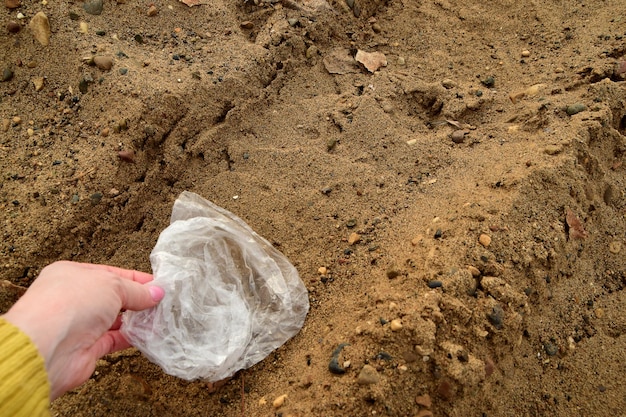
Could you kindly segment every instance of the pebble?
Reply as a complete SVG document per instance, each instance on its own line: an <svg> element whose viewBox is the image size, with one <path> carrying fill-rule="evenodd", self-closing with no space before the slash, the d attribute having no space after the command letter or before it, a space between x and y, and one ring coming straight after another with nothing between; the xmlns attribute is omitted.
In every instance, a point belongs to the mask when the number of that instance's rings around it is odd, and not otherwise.
<svg viewBox="0 0 626 417"><path fill-rule="evenodd" d="M16 126L21 124L22 123L22 119L18 116L14 116L12 119L12 122L13 126Z"/></svg>
<svg viewBox="0 0 626 417"><path fill-rule="evenodd" d="M32 82L34 87L37 92L42 90L44 86L45 80L45 78L43 77L35 77L31 80Z"/></svg>
<svg viewBox="0 0 626 417"><path fill-rule="evenodd" d="M468 271L472 274L473 277L477 277L480 276L481 273L479 269L471 265L467 267Z"/></svg>
<svg viewBox="0 0 626 417"><path fill-rule="evenodd" d="M432 280L427 283L427 286L432 289L439 288L443 286L443 285L442 281L436 280Z"/></svg>
<svg viewBox="0 0 626 417"><path fill-rule="evenodd" d="M274 400L272 404L274 408L279 408L284 405L285 402L287 398L287 394L284 394L279 396L275 399Z"/></svg>
<svg viewBox="0 0 626 417"><path fill-rule="evenodd" d="M459 85L456 82L450 79L443 79L441 83L444 88L449 89L455 88Z"/></svg>
<svg viewBox="0 0 626 417"><path fill-rule="evenodd" d="M492 240L490 236L486 234L481 234L479 238L479 243L485 247L487 247L490 245L491 241Z"/></svg>
<svg viewBox="0 0 626 417"><path fill-rule="evenodd" d="M556 155L562 152L564 150L563 149L562 145L548 145L544 148L544 152L549 155Z"/></svg>
<svg viewBox="0 0 626 417"><path fill-rule="evenodd" d="M613 241L609 243L609 251L614 254L620 253L622 245L621 242L617 241Z"/></svg>
<svg viewBox="0 0 626 417"><path fill-rule="evenodd" d="M323 267L318 268L318 273L321 275L326 275L328 273L328 269L326 267L322 266Z"/></svg>
<svg viewBox="0 0 626 417"><path fill-rule="evenodd" d="M102 13L103 9L103 0L88 0L83 4L83 8L88 14L95 15L99 15Z"/></svg>
<svg viewBox="0 0 626 417"><path fill-rule="evenodd" d="M526 50L524 50L521 52L521 56L524 57L530 57L531 54L530 51Z"/></svg>
<svg viewBox="0 0 626 417"><path fill-rule="evenodd" d="M80 22L79 23L79 32L85 34L87 34L89 30L89 27L87 22L82 21Z"/></svg>
<svg viewBox="0 0 626 417"><path fill-rule="evenodd" d="M430 408L432 406L432 402L431 398L428 394L424 394L416 397L416 403L421 406L426 408Z"/></svg>
<svg viewBox="0 0 626 417"><path fill-rule="evenodd" d="M586 106L584 104L580 103L576 103L574 104L568 105L565 110L568 115L571 116L586 110Z"/></svg>
<svg viewBox="0 0 626 417"><path fill-rule="evenodd" d="M100 202L103 196L103 194L99 192L98 192L91 194L90 197L91 204L95 206L96 205Z"/></svg>
<svg viewBox="0 0 626 417"><path fill-rule="evenodd" d="M395 332L401 330L403 327L402 323L400 319L395 319L391 321L390 326L391 330Z"/></svg>
<svg viewBox="0 0 626 417"><path fill-rule="evenodd" d="M14 74L13 70L10 68L5 68L2 73L1 80L3 82L9 81L13 78Z"/></svg>
<svg viewBox="0 0 626 417"><path fill-rule="evenodd" d="M351 245L353 245L361 241L361 237L359 234L352 232L354 233L351 233L348 239L348 243Z"/></svg>
<svg viewBox="0 0 626 417"><path fill-rule="evenodd" d="M481 82L485 87L490 88L494 87L495 85L495 79L493 76L489 76L484 79Z"/></svg>
<svg viewBox="0 0 626 417"><path fill-rule="evenodd" d="M356 382L360 385L370 385L378 383L380 381L380 377L377 372L375 368L370 365L364 365L359 374Z"/></svg>
<svg viewBox="0 0 626 417"><path fill-rule="evenodd" d="M3 132L7 132L9 129L11 125L11 123L9 119L3 119L2 122L2 130Z"/></svg>
<svg viewBox="0 0 626 417"><path fill-rule="evenodd" d="M495 305L497 306L493 307L492 312L487 315L487 316L489 320L496 329L501 329L504 319L504 311L499 305Z"/></svg>
<svg viewBox="0 0 626 417"><path fill-rule="evenodd" d="M48 17L43 12L39 12L30 20L29 26L34 38L43 46L48 46L51 34L51 32Z"/></svg>
<svg viewBox="0 0 626 417"><path fill-rule="evenodd" d="M120 75L126 75L128 73L128 69L126 68L120 68L119 71Z"/></svg>
<svg viewBox="0 0 626 417"><path fill-rule="evenodd" d="M547 354L547 355L552 356L556 355L558 352L558 347L554 344L550 342L546 342L545 344L544 342L544 349Z"/></svg>
<svg viewBox="0 0 626 417"><path fill-rule="evenodd" d="M240 27L243 29L249 30L254 28L254 23L251 21L245 21L240 24Z"/></svg>
<svg viewBox="0 0 626 417"><path fill-rule="evenodd" d="M287 19L288 24L292 27L294 27L299 24L299 20L295 18L291 18Z"/></svg>
<svg viewBox="0 0 626 417"><path fill-rule="evenodd" d="M372 29L376 34L381 33L382 29L381 25L377 23L375 23L372 25Z"/></svg>
<svg viewBox="0 0 626 417"><path fill-rule="evenodd" d="M18 33L21 29L21 25L18 23L14 21L11 21L7 23L7 31L10 33Z"/></svg>
<svg viewBox="0 0 626 417"><path fill-rule="evenodd" d="M151 5L148 10L147 13L148 16L151 17L155 16L157 15L159 10L158 9L155 5Z"/></svg>
<svg viewBox="0 0 626 417"><path fill-rule="evenodd" d="M456 130L451 134L451 138L454 143L459 144L464 142L465 136L467 132L463 130Z"/></svg>
<svg viewBox="0 0 626 417"><path fill-rule="evenodd" d="M386 274L389 279L392 279L398 277L400 274L400 272L396 265L392 265L387 269Z"/></svg>
<svg viewBox="0 0 626 417"><path fill-rule="evenodd" d="M113 58L108 56L95 56L93 59L94 64L101 70L105 71L109 71L112 67L113 63Z"/></svg>
<svg viewBox="0 0 626 417"><path fill-rule="evenodd" d="M5 0L5 7L9 9L13 9L17 8L21 6L21 1L19 0Z"/></svg>

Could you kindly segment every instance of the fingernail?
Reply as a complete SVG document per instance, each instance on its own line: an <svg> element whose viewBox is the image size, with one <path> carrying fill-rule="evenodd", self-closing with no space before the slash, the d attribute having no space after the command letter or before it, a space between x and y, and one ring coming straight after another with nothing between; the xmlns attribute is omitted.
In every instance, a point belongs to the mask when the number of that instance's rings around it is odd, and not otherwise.
<svg viewBox="0 0 626 417"><path fill-rule="evenodd" d="M159 301L164 298L165 292L161 287L155 286L150 286L149 289L150 294L153 301Z"/></svg>

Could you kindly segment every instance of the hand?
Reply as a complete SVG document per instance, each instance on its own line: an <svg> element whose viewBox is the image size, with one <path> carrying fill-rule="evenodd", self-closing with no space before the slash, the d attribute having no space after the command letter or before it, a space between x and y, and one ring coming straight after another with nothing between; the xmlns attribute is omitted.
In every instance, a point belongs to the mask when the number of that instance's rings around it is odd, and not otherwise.
<svg viewBox="0 0 626 417"><path fill-rule="evenodd" d="M152 275L145 273L108 266L61 261L45 267L27 291L3 317L14 324L30 337L44 358L51 387L51 400L80 385L92 375L97 360L102 356L131 346L119 332L121 321L119 314L122 309L141 310L155 306L164 296L164 291L160 287L143 285L152 280Z"/></svg>

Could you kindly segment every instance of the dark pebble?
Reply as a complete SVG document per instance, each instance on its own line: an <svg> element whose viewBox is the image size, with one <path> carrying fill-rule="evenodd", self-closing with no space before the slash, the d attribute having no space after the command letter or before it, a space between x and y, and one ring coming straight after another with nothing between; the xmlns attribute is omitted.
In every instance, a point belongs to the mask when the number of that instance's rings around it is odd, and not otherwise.
<svg viewBox="0 0 626 417"><path fill-rule="evenodd" d="M389 353L382 351L374 357L376 358L374 359L389 361L390 361L394 358Z"/></svg>
<svg viewBox="0 0 626 417"><path fill-rule="evenodd" d="M493 76L489 76L480 82L483 84L483 85L489 88L491 88L495 86L495 79Z"/></svg>
<svg viewBox="0 0 626 417"><path fill-rule="evenodd" d="M137 43L142 44L144 43L142 35L138 34L134 36L134 39Z"/></svg>
<svg viewBox="0 0 626 417"><path fill-rule="evenodd" d="M602 385L599 385L598 387L598 391L603 392L607 391L606 390L606 387Z"/></svg>
<svg viewBox="0 0 626 417"><path fill-rule="evenodd" d="M327 195L329 195L331 193L332 189L331 187L325 187L321 189L322 194Z"/></svg>
<svg viewBox="0 0 626 417"><path fill-rule="evenodd" d="M351 255L353 253L352 249L348 248L343 251L344 255Z"/></svg>
<svg viewBox="0 0 626 417"><path fill-rule="evenodd" d="M14 74L13 70L10 68L5 68L2 73L2 76L1 81L6 82L6 81L10 81L13 78Z"/></svg>
<svg viewBox="0 0 626 417"><path fill-rule="evenodd" d="M19 23L12 21L11 21L7 23L7 31L14 34L19 32L21 30L21 26Z"/></svg>
<svg viewBox="0 0 626 417"><path fill-rule="evenodd" d="M442 231L441 229L437 229L434 235L434 238L437 239L441 238L442 236Z"/></svg>
<svg viewBox="0 0 626 417"><path fill-rule="evenodd" d="M98 30L95 32L97 36L105 36L106 34L107 33L103 30Z"/></svg>
<svg viewBox="0 0 626 417"><path fill-rule="evenodd" d="M99 192L95 192L97 193L93 193L90 197L91 203L93 205L97 205L101 200L103 196L103 194Z"/></svg>
<svg viewBox="0 0 626 417"><path fill-rule="evenodd" d="M558 352L558 347L554 344L550 342L546 342L545 344L544 342L544 349L547 355L548 354L550 356L555 356Z"/></svg>
<svg viewBox="0 0 626 417"><path fill-rule="evenodd" d="M503 322L504 318L504 313L503 309L499 306L495 306L492 310L492 312L487 315L487 316L489 320L496 329L501 329L502 327Z"/></svg>
<svg viewBox="0 0 626 417"><path fill-rule="evenodd" d="M585 105L580 103L575 103L577 104L568 105L566 108L566 113L570 116L571 116L586 110L586 106Z"/></svg>
<svg viewBox="0 0 626 417"><path fill-rule="evenodd" d="M78 21L80 19L80 15L74 12L69 12L69 16L70 20L74 21Z"/></svg>
<svg viewBox="0 0 626 417"><path fill-rule="evenodd" d="M442 287L443 285L442 281L436 280L432 280L427 283L427 286L432 289Z"/></svg>
<svg viewBox="0 0 626 417"><path fill-rule="evenodd" d="M83 4L83 8L88 14L95 15L99 15L102 13L103 9L103 0L88 0Z"/></svg>
<svg viewBox="0 0 626 417"><path fill-rule="evenodd" d="M356 226L357 222L355 219L351 219L347 221L346 226L349 228L354 228Z"/></svg>
<svg viewBox="0 0 626 417"><path fill-rule="evenodd" d="M126 75L128 73L128 69L126 68L121 68L120 67L119 72L122 75Z"/></svg>
<svg viewBox="0 0 626 417"><path fill-rule="evenodd" d="M18 200L13 200L12 203L14 206L19 206L19 204L20 204Z"/></svg>

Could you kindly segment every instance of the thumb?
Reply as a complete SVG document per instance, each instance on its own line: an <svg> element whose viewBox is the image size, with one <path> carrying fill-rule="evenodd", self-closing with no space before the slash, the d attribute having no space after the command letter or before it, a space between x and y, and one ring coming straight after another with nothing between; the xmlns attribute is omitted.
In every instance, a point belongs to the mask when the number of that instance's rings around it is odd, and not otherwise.
<svg viewBox="0 0 626 417"><path fill-rule="evenodd" d="M118 289L119 293L118 294L122 303L121 309L138 311L153 307L164 297L165 292L162 288L155 285L147 285L123 279L120 279Z"/></svg>

